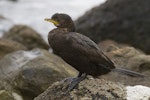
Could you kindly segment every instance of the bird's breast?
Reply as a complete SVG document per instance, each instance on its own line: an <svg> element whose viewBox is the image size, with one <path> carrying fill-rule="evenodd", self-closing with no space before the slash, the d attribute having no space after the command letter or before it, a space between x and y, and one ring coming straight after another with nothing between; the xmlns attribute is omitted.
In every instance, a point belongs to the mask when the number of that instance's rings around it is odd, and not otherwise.
<svg viewBox="0 0 150 100"><path fill-rule="evenodd" d="M64 34L58 33L54 33L56 34L49 34L48 39L49 43L55 54L59 55L61 52L69 52L68 49L69 51L69 46L70 44L67 40L66 36Z"/></svg>

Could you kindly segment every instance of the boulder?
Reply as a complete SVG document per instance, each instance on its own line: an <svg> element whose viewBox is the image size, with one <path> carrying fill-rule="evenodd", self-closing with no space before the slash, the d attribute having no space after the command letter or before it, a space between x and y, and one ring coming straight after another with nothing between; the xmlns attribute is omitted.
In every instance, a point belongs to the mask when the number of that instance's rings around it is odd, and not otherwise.
<svg viewBox="0 0 150 100"><path fill-rule="evenodd" d="M0 90L0 100L23 100L23 98L18 94L14 92L10 93L9 91L4 90Z"/></svg>
<svg viewBox="0 0 150 100"><path fill-rule="evenodd" d="M148 86L150 86L150 77L148 77L150 74L150 55L147 55L141 51L139 51L139 50L129 46L121 44L119 44L115 42L105 41L107 42L98 43L101 44L101 47L104 47L104 53L114 62L116 67L119 67L135 71L140 73L146 76L145 78L136 78L123 75L119 74L121 73L116 73L112 72L106 75L100 76L100 78L104 78L104 79L113 81L118 82L119 79L119 82L124 83L128 85L136 85L140 84ZM105 45L106 44L108 45Z"/></svg>
<svg viewBox="0 0 150 100"><path fill-rule="evenodd" d="M0 100L14 100L12 96L6 91L4 90L0 90Z"/></svg>
<svg viewBox="0 0 150 100"><path fill-rule="evenodd" d="M6 39L4 39L0 38L0 59L6 55L6 54L19 50L26 50L27 48L23 45L19 43L12 40Z"/></svg>
<svg viewBox="0 0 150 100"><path fill-rule="evenodd" d="M77 75L77 71L64 62L63 60L56 56L43 49L34 49L30 51L19 51L11 53L7 55L2 59L0 61L0 79L8 81L15 90L19 91L25 100L33 100L33 98L45 90L50 85L54 82L60 80L61 80L67 77L71 77Z"/></svg>
<svg viewBox="0 0 150 100"><path fill-rule="evenodd" d="M25 25L16 25L12 27L9 31L4 34L3 38L5 38L10 39L23 44L25 46L30 50L34 48L39 48L48 49L49 47L47 43L45 42L41 36L41 35L31 28Z"/></svg>
<svg viewBox="0 0 150 100"><path fill-rule="evenodd" d="M128 44L132 46L140 49L149 54L150 54L150 47L149 49L150 43L150 38L149 40L150 34L149 35L150 31L149 25L150 27L149 19L150 21L150 15L149 10L150 12L150 5L149 7L150 2L149 0L145 0L144 2L141 0L136 0L136 2L133 0L108 0L103 4L98 6L88 11L82 16L75 21L77 31L89 37L93 40L98 43L99 42L108 39L116 41L116 42Z"/></svg>
<svg viewBox="0 0 150 100"><path fill-rule="evenodd" d="M0 100L23 100L22 96L18 93L16 93L18 92L13 89L12 88L10 84L9 85L10 81L9 82L5 82L7 81L1 79L0 82Z"/></svg>
<svg viewBox="0 0 150 100"><path fill-rule="evenodd" d="M135 85L137 86L128 86L126 87L127 91L127 100L150 100L150 87L148 87L140 85Z"/></svg>
<svg viewBox="0 0 150 100"><path fill-rule="evenodd" d="M76 88L71 91L67 93L68 83L67 81L63 82L57 82L53 84L44 92L37 97L33 99L35 100L126 100L126 91L125 86L119 83L109 82L111 81L106 81L102 79L91 79L88 78L80 82Z"/></svg>
<svg viewBox="0 0 150 100"><path fill-rule="evenodd" d="M129 47L129 45L125 44L117 43L116 41L110 40L106 40L102 41L98 43L98 47L104 52L110 52L114 50L116 50L120 48L127 47Z"/></svg>

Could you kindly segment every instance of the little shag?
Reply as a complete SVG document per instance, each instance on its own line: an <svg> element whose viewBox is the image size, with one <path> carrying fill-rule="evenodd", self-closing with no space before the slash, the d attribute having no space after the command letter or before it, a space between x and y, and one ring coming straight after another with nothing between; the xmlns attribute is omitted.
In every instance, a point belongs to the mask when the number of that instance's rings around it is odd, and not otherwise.
<svg viewBox="0 0 150 100"><path fill-rule="evenodd" d="M95 42L94 42L89 38L81 34L76 32L74 23L70 16L66 14L60 13L56 13L50 18L46 18L45 21L52 22L57 28L54 29L49 32L48 36L48 40L50 45L53 50L53 53L57 55L77 70L79 71L79 73L77 77L72 79L72 81L68 89L69 91L73 89L78 83L84 79L85 79L86 75L92 75L93 77L97 77L108 73L111 71L119 72L123 74L135 77L143 77L145 76L141 74L137 72L136 72L121 68L116 68L114 64L101 50L97 45Z"/></svg>

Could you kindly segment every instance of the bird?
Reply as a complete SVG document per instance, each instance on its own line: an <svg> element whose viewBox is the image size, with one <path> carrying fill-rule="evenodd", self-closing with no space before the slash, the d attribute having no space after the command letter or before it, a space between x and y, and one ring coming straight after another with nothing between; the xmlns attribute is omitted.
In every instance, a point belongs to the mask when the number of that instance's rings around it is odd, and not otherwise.
<svg viewBox="0 0 150 100"><path fill-rule="evenodd" d="M127 75L135 77L143 77L145 76L137 72L121 68L116 68L114 63L108 58L98 46L97 44L88 37L77 32L76 31L75 25L72 19L68 14L62 13L56 13L50 18L45 18L44 20L52 23L57 27L53 29L49 32L48 36L48 40L49 44L53 51L53 53L60 57L67 63L73 67L79 72L76 78L73 78L69 87L68 90L72 90L79 82L85 79L87 75L90 75L96 78L97 77L108 73L112 71L121 73Z"/></svg>

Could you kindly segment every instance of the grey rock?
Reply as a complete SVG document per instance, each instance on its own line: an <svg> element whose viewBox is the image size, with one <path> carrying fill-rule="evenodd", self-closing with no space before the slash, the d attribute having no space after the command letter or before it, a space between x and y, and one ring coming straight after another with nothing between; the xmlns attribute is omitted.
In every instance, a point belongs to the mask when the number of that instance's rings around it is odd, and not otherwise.
<svg viewBox="0 0 150 100"><path fill-rule="evenodd" d="M149 78L150 72L150 55L147 55L140 51L132 47L125 45L124 46L122 45L120 46L119 44L115 45L114 44L112 48L112 44L105 46L105 51L104 53L115 63L116 67L119 67L135 71L140 73L146 76L147 77L141 78L136 78L123 75L119 74L121 73L116 73L112 72L106 75L100 76L100 78L104 78L106 80L110 80L116 82L118 82L119 79L119 82L124 83L128 85L137 85L142 84L140 85L150 86L150 76Z"/></svg>
<svg viewBox="0 0 150 100"><path fill-rule="evenodd" d="M10 93L9 92L9 91L4 90L0 90L0 100L23 100L22 96L21 96L18 94L14 92Z"/></svg>
<svg viewBox="0 0 150 100"><path fill-rule="evenodd" d="M25 46L30 50L34 48L40 48L47 49L49 48L48 44L44 41L40 34L31 28L25 25L16 25L12 27L9 31L4 34L3 38L5 38L10 39L23 44Z"/></svg>
<svg viewBox="0 0 150 100"><path fill-rule="evenodd" d="M96 7L95 7L88 11L76 21L76 23L77 31L85 35L86 35L96 42L98 43L99 42L108 39L114 40L120 43L125 43L130 44L130 45L140 49L147 53L150 53L150 49L149 47L150 41L149 36L150 38L150 30L149 25L150 27L149 19L150 21L150 15L149 10L150 12L150 5L149 7L150 2L149 0L145 0L144 2L140 0L136 0L136 2L133 0L107 0L105 3Z"/></svg>
<svg viewBox="0 0 150 100"><path fill-rule="evenodd" d="M77 73L78 72L63 61L63 60L53 54L52 54L45 50L41 49L34 49L30 51L18 51L7 55L2 59L0 61L0 79L6 80L6 81L10 82L11 86L16 90L21 92L22 96L25 98L31 98L29 99L24 99L27 100L33 100L33 98L45 90L51 84L56 81L61 80L67 77L71 77L76 75Z"/></svg>
<svg viewBox="0 0 150 100"><path fill-rule="evenodd" d="M16 93L18 92L14 90L9 83L10 82L3 81L5 80L0 80L0 100L23 100L22 96L18 93L20 92Z"/></svg>
<svg viewBox="0 0 150 100"><path fill-rule="evenodd" d="M67 94L65 94L66 90L68 87L67 82L63 83L64 82L57 82L53 84L44 92L34 99L35 100L125 100L126 96L126 91L125 87L121 84L119 83L115 83L108 81L106 81L102 79L85 79L79 83L77 87Z"/></svg>
<svg viewBox="0 0 150 100"><path fill-rule="evenodd" d="M19 50L26 50L27 48L23 45L19 43L12 40L6 39L4 39L0 38L0 59L6 55L6 54Z"/></svg>
<svg viewBox="0 0 150 100"><path fill-rule="evenodd" d="M3 90L0 90L0 100L13 100L15 99L11 96L12 95L7 92L8 91Z"/></svg>

